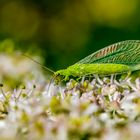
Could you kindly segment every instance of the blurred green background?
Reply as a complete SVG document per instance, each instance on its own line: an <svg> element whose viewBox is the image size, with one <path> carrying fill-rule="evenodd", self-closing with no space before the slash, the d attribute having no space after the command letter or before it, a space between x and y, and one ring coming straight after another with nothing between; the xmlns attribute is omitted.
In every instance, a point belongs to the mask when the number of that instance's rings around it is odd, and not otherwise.
<svg viewBox="0 0 140 140"><path fill-rule="evenodd" d="M51 68L56 71L56 70L64 68L78 61L84 57L103 47L119 41L131 39L139 39L140 33L140 15L139 11L140 5L140 1L138 0L75 0L10 0L0 0L0 43L1 41L0 50L2 51L21 50L24 52L30 52L31 55L34 54L40 55L45 61L45 65Z"/></svg>

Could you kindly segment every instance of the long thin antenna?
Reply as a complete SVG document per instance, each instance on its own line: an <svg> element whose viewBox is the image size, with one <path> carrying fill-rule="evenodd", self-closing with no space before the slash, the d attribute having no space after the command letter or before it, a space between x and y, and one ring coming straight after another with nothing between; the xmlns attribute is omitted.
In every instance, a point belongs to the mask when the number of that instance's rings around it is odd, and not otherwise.
<svg viewBox="0 0 140 140"><path fill-rule="evenodd" d="M25 54L21 53L19 54L22 55L28 58L39 65L46 70L54 74L55 72L49 68L46 67L41 64L40 63L29 56Z"/></svg>

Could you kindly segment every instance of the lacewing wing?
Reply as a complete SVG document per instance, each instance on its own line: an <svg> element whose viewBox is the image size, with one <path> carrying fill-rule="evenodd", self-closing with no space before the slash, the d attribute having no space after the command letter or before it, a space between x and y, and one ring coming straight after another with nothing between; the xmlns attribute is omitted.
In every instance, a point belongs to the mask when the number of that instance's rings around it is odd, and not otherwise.
<svg viewBox="0 0 140 140"><path fill-rule="evenodd" d="M107 63L120 64L131 65L135 65L140 63L140 40L127 40L129 41L125 41L119 42L104 48L94 53L93 53L85 58L78 62L76 63L83 64L100 63Z"/></svg>

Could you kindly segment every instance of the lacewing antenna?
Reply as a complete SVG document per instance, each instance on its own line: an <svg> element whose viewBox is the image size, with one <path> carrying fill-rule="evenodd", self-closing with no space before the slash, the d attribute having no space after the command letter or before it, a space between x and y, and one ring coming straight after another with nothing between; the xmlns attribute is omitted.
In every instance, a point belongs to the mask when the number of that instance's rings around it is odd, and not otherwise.
<svg viewBox="0 0 140 140"><path fill-rule="evenodd" d="M32 58L29 56L25 54L21 53L19 54L22 55L36 63L46 70L54 74L55 72L52 70L44 66L37 61ZM55 79L56 77L56 75L52 76L52 77L48 85L47 90L49 94L49 90L52 83ZM48 95L51 96L51 95L52 94Z"/></svg>
<svg viewBox="0 0 140 140"><path fill-rule="evenodd" d="M32 58L29 56L25 54L22 53L20 54L31 60L39 65L44 69L54 74L55 72L49 68L45 66L44 66L37 61Z"/></svg>

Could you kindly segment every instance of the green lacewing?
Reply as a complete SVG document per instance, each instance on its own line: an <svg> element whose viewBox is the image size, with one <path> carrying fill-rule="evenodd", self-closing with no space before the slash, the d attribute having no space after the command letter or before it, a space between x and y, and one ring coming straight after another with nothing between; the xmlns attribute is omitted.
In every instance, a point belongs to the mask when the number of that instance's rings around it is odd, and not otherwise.
<svg viewBox="0 0 140 140"><path fill-rule="evenodd" d="M54 75L53 79L59 79L59 77L63 77L64 80L68 80L70 76L77 77L83 77L85 76L97 74L102 75L121 74L124 73L130 73L133 71L139 70L140 68L140 40L126 40L128 41L123 41L113 44L102 49L96 52L95 52L81 60L73 65L72 65L65 69L61 70L59 70L55 72L46 67L42 66L44 68L53 73ZM37 63L36 61L29 57L31 59Z"/></svg>
<svg viewBox="0 0 140 140"><path fill-rule="evenodd" d="M113 44L102 49L96 52L95 52L81 60L73 65L68 67L68 68L61 70L58 71L54 73L55 77L60 75L61 76L66 77L63 79L68 80L70 76L77 77L81 77L89 75L97 74L102 75L120 74L123 73L129 73L140 69L140 40L126 40L128 41L124 41Z"/></svg>

